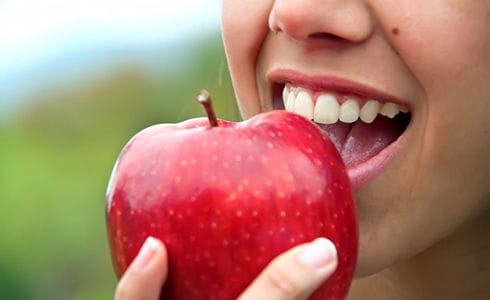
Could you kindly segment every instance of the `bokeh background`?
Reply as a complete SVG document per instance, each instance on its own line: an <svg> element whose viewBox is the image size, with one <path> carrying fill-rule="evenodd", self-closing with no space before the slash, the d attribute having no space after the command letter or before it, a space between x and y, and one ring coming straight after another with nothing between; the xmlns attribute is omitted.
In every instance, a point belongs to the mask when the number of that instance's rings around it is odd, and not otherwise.
<svg viewBox="0 0 490 300"><path fill-rule="evenodd" d="M151 124L173 122L204 115L194 100L195 94L202 88L208 89L214 97L217 114L222 118L239 121L220 36L219 1L189 0L172 1L168 0L1 0L0 5L0 299L112 299L116 280L111 263L105 229L105 190L111 170L119 152L132 135Z"/></svg>

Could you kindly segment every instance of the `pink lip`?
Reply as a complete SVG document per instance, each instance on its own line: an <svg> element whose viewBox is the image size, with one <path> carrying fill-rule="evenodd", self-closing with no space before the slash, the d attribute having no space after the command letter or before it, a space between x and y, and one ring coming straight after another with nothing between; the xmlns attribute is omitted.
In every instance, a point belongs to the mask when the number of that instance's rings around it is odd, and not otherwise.
<svg viewBox="0 0 490 300"><path fill-rule="evenodd" d="M278 69L272 71L267 74L267 78L269 82L282 83L289 83L306 88L313 91L328 91L357 96L368 99L375 99L381 102L390 102L402 105L406 107L411 106L407 102L372 87L346 79L333 76L317 76L307 75L293 70L285 69Z"/></svg>
<svg viewBox="0 0 490 300"><path fill-rule="evenodd" d="M382 102L391 102L403 105L409 108L409 103L373 88L365 85L341 78L329 76L316 76L306 75L296 71L284 69L270 71L267 75L269 82L274 83L289 83L309 89L313 91L330 91L344 94L353 95L369 99L375 99ZM392 143L372 158L355 166L349 167L348 172L351 182L352 188L356 191L365 186L377 176L385 170L391 160L395 157L397 152L401 149L412 124L410 123L407 128L397 140Z"/></svg>

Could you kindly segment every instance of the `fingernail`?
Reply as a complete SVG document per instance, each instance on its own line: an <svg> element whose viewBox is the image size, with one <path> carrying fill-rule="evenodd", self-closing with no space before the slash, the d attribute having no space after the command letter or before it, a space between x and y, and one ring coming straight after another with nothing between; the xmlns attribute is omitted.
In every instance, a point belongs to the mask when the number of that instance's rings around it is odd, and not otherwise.
<svg viewBox="0 0 490 300"><path fill-rule="evenodd" d="M329 240L325 238L317 238L312 242L305 247L298 255L298 260L304 265L312 269L318 270L330 265L336 261L337 253L335 245Z"/></svg>
<svg viewBox="0 0 490 300"><path fill-rule="evenodd" d="M145 268L151 261L154 256L159 249L159 245L158 241L154 238L150 236L146 240L141 248L139 253L135 259L133 264L135 268L140 269L140 270Z"/></svg>

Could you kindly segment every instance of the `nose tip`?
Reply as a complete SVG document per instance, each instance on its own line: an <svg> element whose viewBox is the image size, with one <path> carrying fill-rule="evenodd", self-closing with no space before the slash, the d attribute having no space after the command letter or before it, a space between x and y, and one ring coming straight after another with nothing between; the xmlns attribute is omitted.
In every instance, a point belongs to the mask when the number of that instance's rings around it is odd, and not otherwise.
<svg viewBox="0 0 490 300"><path fill-rule="evenodd" d="M356 0L275 0L269 16L269 27L271 31L278 33L283 33L295 40L300 41L316 40L321 39L338 40L342 40L350 42L361 42L367 39L371 35L374 25L369 8L360 1Z"/></svg>

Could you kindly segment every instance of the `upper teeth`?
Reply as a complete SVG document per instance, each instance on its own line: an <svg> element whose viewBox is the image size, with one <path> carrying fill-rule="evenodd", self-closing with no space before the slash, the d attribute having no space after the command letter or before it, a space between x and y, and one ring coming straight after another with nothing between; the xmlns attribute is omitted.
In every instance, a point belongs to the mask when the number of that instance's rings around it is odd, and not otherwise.
<svg viewBox="0 0 490 300"><path fill-rule="evenodd" d="M346 123L353 123L360 119L366 123L372 123L376 118L378 114L391 118L394 118L398 113L409 111L404 107L391 102L381 103L376 100L368 100L363 103L362 108L358 98L346 96L345 100L340 105L337 98L333 93L326 92L320 94L314 102L310 92L302 88L297 88L285 85L282 96L285 108L288 111L296 113L316 122L322 124L333 124L339 121Z"/></svg>

